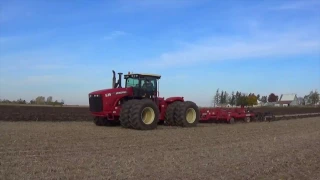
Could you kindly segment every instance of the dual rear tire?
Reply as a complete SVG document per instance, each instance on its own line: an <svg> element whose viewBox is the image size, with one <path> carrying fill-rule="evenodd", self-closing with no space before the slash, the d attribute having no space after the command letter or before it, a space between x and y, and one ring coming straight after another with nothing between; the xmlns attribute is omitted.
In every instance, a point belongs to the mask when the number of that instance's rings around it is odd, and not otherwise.
<svg viewBox="0 0 320 180"><path fill-rule="evenodd" d="M198 106L193 102L191 101L186 101L184 102L175 102L171 104L168 105L167 110L165 116L165 125L173 126L192 127L196 127L200 119L200 114Z"/></svg>

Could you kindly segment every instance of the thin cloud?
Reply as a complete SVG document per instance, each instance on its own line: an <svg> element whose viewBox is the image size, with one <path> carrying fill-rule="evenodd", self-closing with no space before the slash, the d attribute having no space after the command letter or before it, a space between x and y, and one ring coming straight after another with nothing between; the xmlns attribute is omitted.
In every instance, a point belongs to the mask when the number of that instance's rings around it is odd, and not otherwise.
<svg viewBox="0 0 320 180"><path fill-rule="evenodd" d="M40 85L61 84L59 85L66 84L74 84L72 85L79 84L83 84L86 82L91 82L89 76L88 78L76 75L72 76L73 75L37 75L33 76L28 76L20 80L19 84L30 85ZM104 81L109 82L111 82L111 79L104 79Z"/></svg>
<svg viewBox="0 0 320 180"><path fill-rule="evenodd" d="M208 37L208 40L197 43L188 43L185 47L178 51L166 52L155 58L146 61L149 66L160 67L173 67L177 65L190 65L196 63L229 60L239 60L247 58L252 58L273 57L285 55L295 55L315 53L320 53L320 38L318 33L312 34L307 31L302 33L298 32L294 32L290 33L288 32L280 34L261 32L261 36L256 35L249 39L239 38L220 38Z"/></svg>
<svg viewBox="0 0 320 180"><path fill-rule="evenodd" d="M180 8L191 7L197 4L204 2L208 2L208 0L199 0L197 1L191 0L145 0L120 0L118 4L118 8L114 11L126 12L130 12L146 10L154 10L152 11L159 9L176 9Z"/></svg>
<svg viewBox="0 0 320 180"><path fill-rule="evenodd" d="M129 34L123 31L114 31L112 32L103 38L105 40L110 40L115 39L122 36Z"/></svg>
<svg viewBox="0 0 320 180"><path fill-rule="evenodd" d="M294 10L311 9L309 8L319 9L320 7L320 1L316 0L309 0L305 1L291 1L277 6L270 8L273 10Z"/></svg>
<svg viewBox="0 0 320 180"><path fill-rule="evenodd" d="M57 29L49 29L45 31L44 31L29 33L17 35L3 36L3 34L0 38L0 47L3 48L11 48L11 46L20 45L23 43L29 43L32 41L39 41L44 39L45 38L53 36L57 31Z"/></svg>
<svg viewBox="0 0 320 180"><path fill-rule="evenodd" d="M67 65L57 64L38 64L40 65L36 65L30 68L33 68L31 69L42 70L46 70L61 69L65 69L71 67Z"/></svg>
<svg viewBox="0 0 320 180"><path fill-rule="evenodd" d="M9 22L16 19L20 19L29 17L32 15L30 6L26 3L24 3L17 1L11 0L13 1L1 2L0 3L0 23L4 23Z"/></svg>

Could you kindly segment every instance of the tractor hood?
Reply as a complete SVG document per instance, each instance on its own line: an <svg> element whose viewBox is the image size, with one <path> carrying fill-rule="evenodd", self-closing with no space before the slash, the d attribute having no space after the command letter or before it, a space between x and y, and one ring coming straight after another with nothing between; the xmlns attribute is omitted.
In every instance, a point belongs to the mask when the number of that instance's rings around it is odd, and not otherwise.
<svg viewBox="0 0 320 180"><path fill-rule="evenodd" d="M121 95L128 94L132 93L132 88L128 87L130 88L117 88L109 89L105 89L94 91L88 94L91 95L101 95L107 97L113 96L116 95Z"/></svg>

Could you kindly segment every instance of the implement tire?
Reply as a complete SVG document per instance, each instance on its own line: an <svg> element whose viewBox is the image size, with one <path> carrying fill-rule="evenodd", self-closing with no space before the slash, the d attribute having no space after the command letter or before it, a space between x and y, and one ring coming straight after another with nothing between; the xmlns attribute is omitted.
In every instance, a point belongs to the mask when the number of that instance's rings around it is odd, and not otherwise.
<svg viewBox="0 0 320 180"><path fill-rule="evenodd" d="M200 112L198 107L194 102L190 101L186 101L178 105L175 114L174 112L174 117L176 121L177 125L184 127L196 127L200 119Z"/></svg>
<svg viewBox="0 0 320 180"><path fill-rule="evenodd" d="M174 114L175 112L176 114L176 110L178 106L182 104L183 103L179 101L175 101L177 102L174 102L168 105L166 111L165 116L164 125L171 126L175 126L177 125L176 120Z"/></svg>
<svg viewBox="0 0 320 180"><path fill-rule="evenodd" d="M249 123L251 120L251 118L249 117L245 117L244 120L244 122Z"/></svg>
<svg viewBox="0 0 320 180"><path fill-rule="evenodd" d="M130 112L133 105L136 101L139 101L137 100L130 100L126 102L122 105L122 107L120 112L120 116L119 119L120 123L123 128L130 128L132 127L129 120L130 118Z"/></svg>
<svg viewBox="0 0 320 180"><path fill-rule="evenodd" d="M132 128L138 130L149 130L156 129L159 121L159 109L155 103L152 100L148 99L143 99L134 102L130 111L130 116L129 120Z"/></svg>
<svg viewBox="0 0 320 180"><path fill-rule="evenodd" d="M235 120L232 116L228 123L230 124L234 124L235 122Z"/></svg>

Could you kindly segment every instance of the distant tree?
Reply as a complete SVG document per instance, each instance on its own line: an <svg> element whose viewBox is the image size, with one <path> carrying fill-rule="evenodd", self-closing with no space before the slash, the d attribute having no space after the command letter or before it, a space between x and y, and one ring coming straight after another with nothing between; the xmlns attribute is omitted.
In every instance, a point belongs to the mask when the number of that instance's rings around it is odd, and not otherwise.
<svg viewBox="0 0 320 180"><path fill-rule="evenodd" d="M257 105L257 98L254 94L253 92L252 95L251 93L248 97L247 95L247 105L250 106Z"/></svg>
<svg viewBox="0 0 320 180"><path fill-rule="evenodd" d="M314 105L319 102L319 93L316 91L311 91L309 95L308 96L309 102L312 102L310 103Z"/></svg>
<svg viewBox="0 0 320 180"><path fill-rule="evenodd" d="M267 96L262 96L261 98L261 102L266 103L267 101Z"/></svg>
<svg viewBox="0 0 320 180"><path fill-rule="evenodd" d="M224 103L229 103L229 95L225 90L224 95Z"/></svg>
<svg viewBox="0 0 320 180"><path fill-rule="evenodd" d="M220 95L220 99L219 104L224 104L225 103L224 100L224 91L222 90Z"/></svg>
<svg viewBox="0 0 320 180"><path fill-rule="evenodd" d="M305 105L305 101L303 97L298 97L298 101L299 105Z"/></svg>
<svg viewBox="0 0 320 180"><path fill-rule="evenodd" d="M304 103L305 105L310 104L311 104L311 98L310 100L309 95L305 95L303 99L304 99Z"/></svg>
<svg viewBox="0 0 320 180"><path fill-rule="evenodd" d="M50 105L50 103L51 105L53 100L52 96L48 96L50 97L47 97L46 104Z"/></svg>
<svg viewBox="0 0 320 180"><path fill-rule="evenodd" d="M240 106L237 104L239 104L241 93L237 91L235 95L235 105L238 106Z"/></svg>
<svg viewBox="0 0 320 180"><path fill-rule="evenodd" d="M35 99L36 103L37 104L45 104L45 97L41 96L39 96Z"/></svg>
<svg viewBox="0 0 320 180"><path fill-rule="evenodd" d="M51 104L54 106L61 104L56 100Z"/></svg>
<svg viewBox="0 0 320 180"><path fill-rule="evenodd" d="M32 101L31 99L29 103L32 104L36 104L36 102L33 98Z"/></svg>
<svg viewBox="0 0 320 180"><path fill-rule="evenodd" d="M1 103L6 104L12 104L12 102L10 100L6 99L2 99Z"/></svg>
<svg viewBox="0 0 320 180"><path fill-rule="evenodd" d="M16 101L14 102L17 104L26 104L26 101L20 98Z"/></svg>
<svg viewBox="0 0 320 180"><path fill-rule="evenodd" d="M216 91L214 98L214 107L218 105L220 101L219 87Z"/></svg>
<svg viewBox="0 0 320 180"><path fill-rule="evenodd" d="M268 98L268 102L277 102L278 100L278 96L277 96L273 93L271 93Z"/></svg>
<svg viewBox="0 0 320 180"><path fill-rule="evenodd" d="M215 94L212 98L211 102L211 106L213 106L214 108L215 104L215 97L216 99Z"/></svg>
<svg viewBox="0 0 320 180"><path fill-rule="evenodd" d="M258 101L259 99L260 101L260 94L259 94L256 96Z"/></svg>
<svg viewBox="0 0 320 180"><path fill-rule="evenodd" d="M249 97L244 94L240 94L240 95L237 102L237 106L247 106L248 104L248 98L246 97Z"/></svg>
<svg viewBox="0 0 320 180"><path fill-rule="evenodd" d="M231 105L232 97L232 95L229 95L227 98L227 103Z"/></svg>
<svg viewBox="0 0 320 180"><path fill-rule="evenodd" d="M231 95L230 98L231 96L229 103L231 103L229 104L233 106L237 103L235 102L236 98L234 92L235 91L232 91Z"/></svg>

